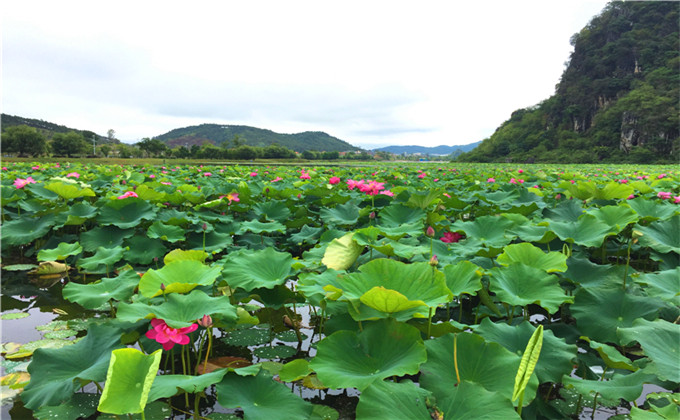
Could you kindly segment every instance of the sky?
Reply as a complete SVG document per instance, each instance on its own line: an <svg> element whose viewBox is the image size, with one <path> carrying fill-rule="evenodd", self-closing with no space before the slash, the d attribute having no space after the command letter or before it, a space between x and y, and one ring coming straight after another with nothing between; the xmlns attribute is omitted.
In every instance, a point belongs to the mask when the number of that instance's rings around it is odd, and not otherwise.
<svg viewBox="0 0 680 420"><path fill-rule="evenodd" d="M568 40L606 7L605 0L425 1L269 1L120 1L112 2L38 0L5 2L2 8L2 113L38 119L104 135L112 128L120 140L129 143L163 134L173 129L206 123L247 125L283 133L323 131L359 147L372 148L393 145L463 145L488 138L516 109L534 106L552 95L573 50Z"/></svg>

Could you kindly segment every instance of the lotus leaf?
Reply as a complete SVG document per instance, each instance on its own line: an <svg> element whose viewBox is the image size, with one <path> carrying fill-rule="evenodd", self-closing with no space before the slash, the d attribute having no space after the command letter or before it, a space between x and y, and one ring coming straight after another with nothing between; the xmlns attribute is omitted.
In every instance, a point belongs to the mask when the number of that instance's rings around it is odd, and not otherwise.
<svg viewBox="0 0 680 420"><path fill-rule="evenodd" d="M359 217L359 211L357 205L352 201L338 205L332 208L322 208L320 211L320 216L325 224L336 225L355 225Z"/></svg>
<svg viewBox="0 0 680 420"><path fill-rule="evenodd" d="M651 359L656 369L656 375L663 380L669 380L680 384L680 369L678 369L678 360L680 360L680 325L659 319L652 321L644 319L636 319L630 328L618 328L617 333L620 338L621 344L629 344L636 340L641 346L645 355Z"/></svg>
<svg viewBox="0 0 680 420"><path fill-rule="evenodd" d="M125 348L112 351L104 389L97 409L101 412L121 415L129 413L140 413L144 411L151 387L157 374L162 354L160 348L148 356L135 348Z"/></svg>
<svg viewBox="0 0 680 420"><path fill-rule="evenodd" d="M198 286L212 285L219 275L221 271L220 266L207 266L196 260L182 260L169 263L159 270L149 269L142 277L139 284L139 291L143 296L150 297L158 296L164 293L168 294L173 293L186 293ZM161 290L161 285L164 285L166 291Z"/></svg>
<svg viewBox="0 0 680 420"><path fill-rule="evenodd" d="M543 337L543 348L535 371L540 383L550 382L559 383L563 375L573 371L573 362L576 358L577 352L577 345L567 344L563 338L556 337L551 330L545 330ZM505 323L493 323L489 318L485 318L475 331L488 341L498 343L510 351L521 356L527 343L536 328L526 321L518 325L509 325Z"/></svg>
<svg viewBox="0 0 680 420"><path fill-rule="evenodd" d="M175 249L168 253L164 258L164 262L166 265L176 261L187 260L194 260L203 263L209 255L206 252L198 250L187 250Z"/></svg>
<svg viewBox="0 0 680 420"><path fill-rule="evenodd" d="M58 349L40 349L36 350L27 371L31 374L31 380L22 393L22 399L26 408L35 409L47 405L56 405L68 400L81 383L75 379L87 381L103 381L106 377L106 373L112 350L123 347L120 342L121 330L108 326L92 325L84 339L73 345Z"/></svg>
<svg viewBox="0 0 680 420"><path fill-rule="evenodd" d="M338 299L348 301L350 313L355 320L377 319L392 316L400 320L406 320L414 317L428 317L430 309L451 301L453 296L446 286L444 274L424 262L407 264L387 259L375 259L359 267L359 272L348 274L330 284L342 292L342 296ZM399 312L391 313L383 312L377 309L383 305L379 302L387 299L388 295L409 308ZM402 298L387 290L397 292ZM378 289L370 291L377 287L383 287L382 291ZM368 293L369 297L363 297ZM412 302L418 302L417 306Z"/></svg>
<svg viewBox="0 0 680 420"><path fill-rule="evenodd" d="M188 246L194 250L201 250L212 253L218 253L233 244L232 235L227 233L219 233L214 231L206 234L192 232L188 235L187 242ZM262 237L258 237L258 244L262 243ZM271 240L271 237L266 239Z"/></svg>
<svg viewBox="0 0 680 420"><path fill-rule="evenodd" d="M498 263L504 266L508 266L514 264L519 263L545 271L549 273L558 272L563 272L567 270L567 263L566 265L567 256L559 252L551 252L545 253L539 248L529 243L520 243L518 244L512 244L505 247L503 253L497 257Z"/></svg>
<svg viewBox="0 0 680 420"><path fill-rule="evenodd" d="M299 380L309 375L312 371L309 366L309 362L304 359L296 359L285 364L282 368L279 373L279 377L282 381L287 382L291 382Z"/></svg>
<svg viewBox="0 0 680 420"><path fill-rule="evenodd" d="M88 187L80 188L82 187L74 184L61 182L52 182L45 185L44 188L57 194L66 200L82 197L93 197L97 194L90 188Z"/></svg>
<svg viewBox="0 0 680 420"><path fill-rule="evenodd" d="M309 365L317 374L319 379L329 388L353 387L363 390L374 382L391 376L417 373L420 366L427 358L424 346L418 330L412 326L389 319L369 323L359 334L345 330L336 332L320 341L317 346L317 354Z"/></svg>
<svg viewBox="0 0 680 420"><path fill-rule="evenodd" d="M224 265L223 276L231 288L241 288L248 291L257 288L273 288L274 286L283 284L291 273L292 269L293 259L289 253L279 252L272 248L264 248L266 249L256 251L235 253L230 255Z"/></svg>
<svg viewBox="0 0 680 420"><path fill-rule="evenodd" d="M269 222L261 222L257 220L252 220L250 221L242 222L238 233L243 234L241 233L250 232L257 234L276 232L285 233L286 227L282 224L277 221Z"/></svg>
<svg viewBox="0 0 680 420"><path fill-rule="evenodd" d="M218 402L223 406L229 408L241 408L244 413L244 419L260 419L273 418L304 419L310 416L312 409L312 405L293 394L285 385L274 381L262 371L255 376L242 377L235 374L227 374L216 386Z"/></svg>
<svg viewBox="0 0 680 420"><path fill-rule="evenodd" d="M636 278L635 282L645 286L646 287L646 291L649 296L656 297L677 306L680 306L680 266L674 269L661 271L656 273L645 273Z"/></svg>
<svg viewBox="0 0 680 420"><path fill-rule="evenodd" d="M350 232L338 239L333 239L326 248L323 258L321 262L326 265L329 269L340 270L344 270L350 267L356 260L364 249L364 247L358 244L353 238L354 233Z"/></svg>
<svg viewBox="0 0 680 420"><path fill-rule="evenodd" d="M468 238L473 238L479 241L489 247L503 247L511 242L514 236L507 236L506 233L513 226L513 222L509 219L495 216L481 216L470 222L457 221L450 226L451 231L464 232Z"/></svg>
<svg viewBox="0 0 680 420"><path fill-rule="evenodd" d="M494 267L488 272L492 277L489 283L489 290L495 293L500 301L513 305L522 306L533 304L537 304L545 309L550 313L555 313L563 303L573 302L573 297L567 295L564 289L560 287L558 277L547 273L539 269L519 263L515 263L507 267Z"/></svg>
<svg viewBox="0 0 680 420"><path fill-rule="evenodd" d="M80 242L84 250L88 252L94 252L98 247L111 248L122 245L124 239L128 238L134 235L134 229L123 230L113 226L99 226L81 234L79 243Z"/></svg>
<svg viewBox="0 0 680 420"><path fill-rule="evenodd" d="M426 403L431 397L431 392L421 388L409 381L405 381L400 383L381 381L376 381L362 392L357 406L356 413L358 419L379 419L388 417L392 420L432 420L428 407Z"/></svg>
<svg viewBox="0 0 680 420"><path fill-rule="evenodd" d="M38 252L38 261L48 261L65 260L68 256L80 254L83 250L82 246L77 242L72 244L61 242L56 248L52 249L43 249Z"/></svg>
<svg viewBox="0 0 680 420"><path fill-rule="evenodd" d="M443 270L445 275L447 286L455 296L459 296L465 294L475 295L477 291L482 288L481 280L482 274L482 270L476 265L468 261L462 261L457 264L445 266Z"/></svg>
<svg viewBox="0 0 680 420"><path fill-rule="evenodd" d="M639 240L641 245L649 247L661 253L666 253L673 252L680 255L680 215L676 215L667 220L653 222L648 226L636 226L635 229L640 233Z"/></svg>
<svg viewBox="0 0 680 420"><path fill-rule="evenodd" d="M122 259L126 249L120 246L110 248L98 247L95 254L93 256L86 258L80 258L77 262L77 266L83 269L84 271L92 273L108 273L114 264Z"/></svg>
<svg viewBox="0 0 680 420"><path fill-rule="evenodd" d="M172 243L185 240L184 229L177 226L167 225L159 221L155 221L148 229L147 232L147 236L152 239L161 239Z"/></svg>
<svg viewBox="0 0 680 420"><path fill-rule="evenodd" d="M147 202L141 199L132 197L119 200L110 200L101 208L100 213L97 217L97 221L102 225L112 225L122 229L126 229L138 226L144 220L154 220L156 211L154 207Z"/></svg>
<svg viewBox="0 0 680 420"><path fill-rule="evenodd" d="M182 391L190 393L197 393L202 392L207 388L221 381L229 369L217 369L217 370L197 376L187 375L160 375L155 378L151 387L148 397L149 402L157 400L161 398L168 398L173 396Z"/></svg>
<svg viewBox="0 0 680 420"><path fill-rule="evenodd" d="M566 242L574 243L588 247L600 247L606 237L614 234L608 225L601 221L591 214L585 214L577 222L564 222L550 221L550 228L560 239Z"/></svg>
<svg viewBox="0 0 680 420"><path fill-rule="evenodd" d="M91 393L84 393L80 392L72 395L70 400L58 406L44 406L34 412L34 416L39 420L58 419L72 419L87 418L93 415L96 411L99 395Z"/></svg>
<svg viewBox="0 0 680 420"><path fill-rule="evenodd" d="M632 361L620 353L615 347L592 340L587 337L580 337L584 340L587 341L592 349L596 350L608 368L629 370L630 371L637 371L638 367L634 365Z"/></svg>
<svg viewBox="0 0 680 420"><path fill-rule="evenodd" d="M631 327L636 319L643 318L650 320L656 318L659 310L664 304L660 300L643 296L636 296L626 292L620 288L613 289L609 288L599 287L595 288L582 288L576 293L573 304L570 309L578 327L582 333L590 338L600 342L620 344L616 332L617 328Z"/></svg>
<svg viewBox="0 0 680 420"><path fill-rule="evenodd" d="M217 315L224 321L235 321L237 317L236 308L229 303L229 298L224 296L216 297L211 297L199 290L195 290L187 295L174 293L167 295L167 301L157 305L153 305L137 302L129 304L120 302L117 313L117 318L122 321L129 322L135 322L144 318L159 318L165 321L171 328L182 328L190 326L205 315Z"/></svg>
<svg viewBox="0 0 680 420"><path fill-rule="evenodd" d="M565 386L574 388L580 393L585 396L592 394L597 393L603 398L611 400L616 400L623 399L626 401L635 401L642 393L644 383L650 383L654 381L655 377L641 370L636 371L636 372L624 375L615 373L611 380L585 380L567 375L564 376L562 382Z"/></svg>
<svg viewBox="0 0 680 420"><path fill-rule="evenodd" d="M124 244L127 250L124 253L124 258L127 262L135 264L141 264L145 265L150 264L156 259L160 259L167 251L167 249L160 241L154 240L144 236L134 236L125 240Z"/></svg>
<svg viewBox="0 0 680 420"><path fill-rule="evenodd" d="M666 203L660 203L646 199L642 197L638 197L627 201L626 205L630 206L637 214L641 219L650 220L664 220L669 218L674 215L677 210L677 206Z"/></svg>
<svg viewBox="0 0 680 420"><path fill-rule="evenodd" d="M420 228L420 232L424 233L422 228L426 217L426 213L422 208L414 207L408 207L401 204L392 204L385 207L379 212L380 225L386 227L397 228L403 225L412 225Z"/></svg>
<svg viewBox="0 0 680 420"><path fill-rule="evenodd" d="M463 379L460 384L451 390L445 395L437 396L437 406L444 414L444 419L472 419L499 420L520 419L520 417L514 409L513 405L509 400L504 398L496 392L489 391L480 385Z"/></svg>
<svg viewBox="0 0 680 420"><path fill-rule="evenodd" d="M427 349L427 362L421 366L420 384L424 388L432 391L439 402L449 399L448 394L454 392L459 376L461 384L466 381L471 382L490 392L498 392L498 399L510 402L513 392L516 373L521 360L520 356L504 348L500 344L486 341L481 336L470 333L459 333L446 335L433 340L426 341L425 345ZM529 382L527 390L525 404L533 400L538 384L535 373ZM454 345L456 357L454 360Z"/></svg>
<svg viewBox="0 0 680 420"><path fill-rule="evenodd" d="M633 210L627 207L610 205L602 207L590 211L587 213L594 215L596 218L610 227L610 232L619 234L627 225L638 221L638 215Z"/></svg>
<svg viewBox="0 0 680 420"><path fill-rule="evenodd" d="M139 275L133 270L128 270L113 278L104 278L97 282L86 284L81 284L74 282L70 282L63 287L63 297L71 302L75 302L87 309L97 309L111 299L119 301L127 301L134 294L134 290L137 286L139 282Z"/></svg>
<svg viewBox="0 0 680 420"><path fill-rule="evenodd" d="M28 244L39 238L45 236L55 224L55 217L52 213L38 218L30 218L24 217L17 219L3 222L1 228L3 244L12 245L23 245Z"/></svg>

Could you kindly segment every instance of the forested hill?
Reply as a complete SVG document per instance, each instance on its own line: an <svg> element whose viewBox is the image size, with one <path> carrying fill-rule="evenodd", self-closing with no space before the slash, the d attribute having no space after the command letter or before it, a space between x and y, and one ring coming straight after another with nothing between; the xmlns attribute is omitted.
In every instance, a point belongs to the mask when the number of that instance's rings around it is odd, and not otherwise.
<svg viewBox="0 0 680 420"><path fill-rule="evenodd" d="M94 135L98 144L103 143L119 143L117 139L100 135L91 131L72 128L41 120L10 115L2 113L1 116L2 131L3 130L9 127L24 125L35 128L45 136L46 138L51 139L54 134L74 132L81 134L89 141Z"/></svg>
<svg viewBox="0 0 680 420"><path fill-rule="evenodd" d="M264 129L247 126L235 125L204 124L176 129L155 138L164 142L170 147L200 145L207 142L217 145L222 145L226 142L229 148L243 144L251 146L264 147L276 143L289 149L300 152L307 150L316 151L354 151L360 149L346 142L322 132L305 132L293 134L283 134Z"/></svg>
<svg viewBox="0 0 680 420"><path fill-rule="evenodd" d="M571 38L574 50L552 97L531 108L517 110L493 134L474 150L459 157L461 161L500 162L498 161L579 163L600 162L626 162L643 163L680 162L679 117L680 79L679 18L680 2L671 1L627 2L612 2L582 30Z"/></svg>
<svg viewBox="0 0 680 420"><path fill-rule="evenodd" d="M409 155L415 154L444 156L445 155L458 154L472 150L481 142L470 143L470 144L450 146L443 145L432 147L411 145L403 146L390 146L374 149L374 151L384 151L398 155L406 154Z"/></svg>

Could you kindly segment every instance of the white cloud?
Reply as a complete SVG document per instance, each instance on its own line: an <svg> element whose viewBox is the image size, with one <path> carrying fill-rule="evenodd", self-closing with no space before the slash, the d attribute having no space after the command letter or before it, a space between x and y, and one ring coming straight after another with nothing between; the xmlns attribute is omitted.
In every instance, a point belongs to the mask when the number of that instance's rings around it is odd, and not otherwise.
<svg viewBox="0 0 680 420"><path fill-rule="evenodd" d="M516 109L531 106L551 96L570 54L569 39L607 4L601 0L452 2L350 1L334 3L310 1L197 2L118 2L114 3L70 2L13 2L3 7L3 112L104 133L112 127L125 142L158 135L178 127L203 123L243 124L285 132L320 130L355 144L465 144L487 137Z"/></svg>

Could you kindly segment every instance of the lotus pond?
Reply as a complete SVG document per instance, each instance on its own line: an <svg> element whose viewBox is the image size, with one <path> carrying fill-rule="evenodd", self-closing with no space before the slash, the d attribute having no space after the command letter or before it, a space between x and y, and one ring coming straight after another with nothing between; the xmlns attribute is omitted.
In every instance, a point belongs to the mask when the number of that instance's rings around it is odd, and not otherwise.
<svg viewBox="0 0 680 420"><path fill-rule="evenodd" d="M48 419L176 418L227 419L558 419L562 418L677 419L680 412L680 288L680 172L677 167L607 167L581 166L412 164L346 168L335 167L143 166L6 163L2 170L2 417Z"/></svg>

